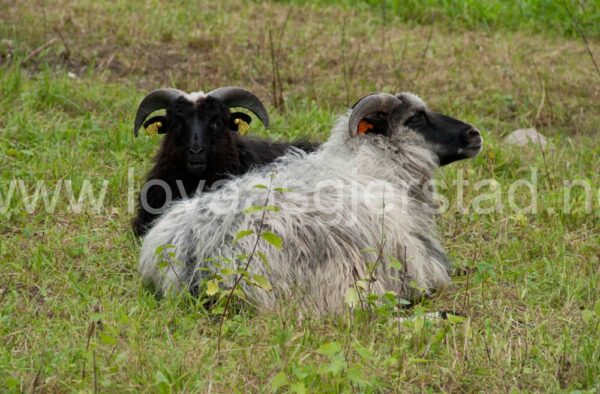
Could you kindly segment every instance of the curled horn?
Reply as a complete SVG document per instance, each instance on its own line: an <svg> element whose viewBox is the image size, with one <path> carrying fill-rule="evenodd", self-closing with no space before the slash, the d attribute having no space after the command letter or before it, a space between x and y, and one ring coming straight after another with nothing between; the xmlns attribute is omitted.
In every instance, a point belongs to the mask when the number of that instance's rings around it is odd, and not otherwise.
<svg viewBox="0 0 600 394"><path fill-rule="evenodd" d="M372 93L362 98L354 104L349 120L349 132L351 136L355 136L360 121L367 115L376 112L390 113L396 105L400 104L400 100L396 97L387 93Z"/></svg>
<svg viewBox="0 0 600 394"><path fill-rule="evenodd" d="M134 135L138 137L138 131L147 117L153 112L157 110L164 109L172 102L181 96L187 94L181 90L170 88L161 88L153 91L144 98L139 104L135 119L134 128Z"/></svg>
<svg viewBox="0 0 600 394"><path fill-rule="evenodd" d="M221 87L209 92L208 95L222 101L230 107L239 107L247 109L255 114L259 118L267 129L269 126L269 118L266 109L260 100L251 92L245 89L237 87Z"/></svg>

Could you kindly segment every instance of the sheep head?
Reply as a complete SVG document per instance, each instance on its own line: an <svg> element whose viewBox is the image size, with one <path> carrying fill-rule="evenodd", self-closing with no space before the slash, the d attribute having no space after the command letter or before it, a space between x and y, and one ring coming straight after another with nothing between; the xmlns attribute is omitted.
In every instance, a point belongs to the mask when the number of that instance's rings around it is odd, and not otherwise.
<svg viewBox="0 0 600 394"><path fill-rule="evenodd" d="M159 89L152 92L141 101L136 114L134 126L134 135L138 136L138 131L141 126L147 127L152 124L156 125L158 133L167 134L163 144L163 150L168 151L170 156L179 160L185 157L187 170L197 175L201 175L214 155L222 155L217 158L219 162L228 159L224 156L233 154L232 142L241 120L247 123L251 122L250 116L241 112L231 112L230 108L237 107L245 108L255 114L265 126L269 128L269 120L267 112L261 101L253 94L245 89L234 87L222 87L205 94L200 92L189 94L180 90L169 88ZM153 111L166 109L165 115L155 116L146 121L146 119Z"/></svg>
<svg viewBox="0 0 600 394"><path fill-rule="evenodd" d="M362 98L354 104L349 121L349 131L351 138L363 134L378 134L389 136L406 128L410 129L421 136L428 144L437 157L438 162L441 166L463 159L475 157L482 149L483 140L479 132L475 127L454 118L438 113L429 110L423 101L418 97L410 93L402 93L395 96L387 93L373 93Z"/></svg>

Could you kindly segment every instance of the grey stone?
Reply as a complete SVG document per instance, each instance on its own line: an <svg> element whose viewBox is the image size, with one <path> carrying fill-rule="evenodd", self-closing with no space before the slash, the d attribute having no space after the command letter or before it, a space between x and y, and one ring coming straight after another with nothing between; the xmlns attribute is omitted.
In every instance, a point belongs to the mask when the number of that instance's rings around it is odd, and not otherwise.
<svg viewBox="0 0 600 394"><path fill-rule="evenodd" d="M530 143L536 145L541 144L542 148L546 148L547 144L547 139L534 128L530 128L526 129L519 129L514 131L504 138L504 142L508 144L520 146L525 146Z"/></svg>

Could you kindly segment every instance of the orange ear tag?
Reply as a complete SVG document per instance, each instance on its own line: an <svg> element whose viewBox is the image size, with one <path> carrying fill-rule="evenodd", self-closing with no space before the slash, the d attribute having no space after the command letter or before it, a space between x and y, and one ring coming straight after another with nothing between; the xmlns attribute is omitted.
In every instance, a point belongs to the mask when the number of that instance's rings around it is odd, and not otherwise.
<svg viewBox="0 0 600 394"><path fill-rule="evenodd" d="M370 130L374 128L374 125L366 121L363 120L359 122L358 129L358 134L365 134Z"/></svg>

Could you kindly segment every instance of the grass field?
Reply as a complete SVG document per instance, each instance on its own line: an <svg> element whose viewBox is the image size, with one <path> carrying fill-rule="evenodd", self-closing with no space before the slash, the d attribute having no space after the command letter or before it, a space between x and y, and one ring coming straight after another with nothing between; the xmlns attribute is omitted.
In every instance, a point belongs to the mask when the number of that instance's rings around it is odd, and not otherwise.
<svg viewBox="0 0 600 394"><path fill-rule="evenodd" d="M271 392L503 392L596 392L600 391L600 79L590 53L600 60L598 1L568 2L570 13L560 8L561 2L521 1L520 13L495 1L467 2L463 11L452 1L406 2L416 18L393 2L324 1L298 2L185 2L168 6L156 1L0 2L0 352L0 392ZM447 166L438 173L451 208L439 218L445 244L456 267L453 285L411 309L393 311L394 316L419 316L429 311L450 310L464 317L443 321L415 320L401 325L386 312L348 311L345 315L320 319L300 314L292 303L266 314L242 308L226 320L221 352L216 352L219 320L190 300L158 300L142 288L137 271L138 242L130 232L132 185L138 189L159 139L131 134L135 106L148 90L167 85L187 90L211 89L223 85L245 85L270 105L273 138L304 136L323 141L337 114L369 91L415 91L434 109L471 122L482 129L487 146L477 159ZM461 191L465 205L484 204L474 183L495 178L504 208L488 214L462 213L458 206ZM537 178L537 213L516 213L506 199L515 180ZM501 142L506 134L521 127L535 127L549 138L550 146L511 147ZM73 209L87 186L97 199L104 189L104 200L95 210L90 197ZM47 200L26 198L42 186L48 191ZM529 203L527 188L515 193L520 207ZM591 189L565 187L573 180L585 182ZM590 50L572 23L575 15Z"/></svg>

